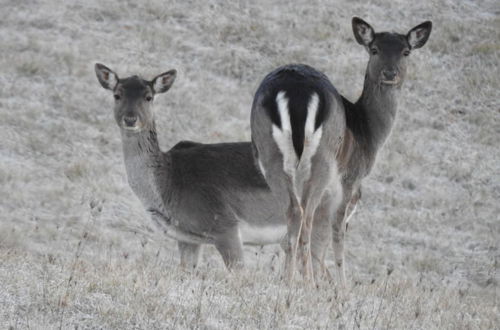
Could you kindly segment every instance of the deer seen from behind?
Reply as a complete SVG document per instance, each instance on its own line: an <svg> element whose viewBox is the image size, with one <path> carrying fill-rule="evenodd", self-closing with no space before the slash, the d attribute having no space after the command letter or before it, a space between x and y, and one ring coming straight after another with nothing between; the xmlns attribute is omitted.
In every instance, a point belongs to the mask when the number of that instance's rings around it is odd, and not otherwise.
<svg viewBox="0 0 500 330"><path fill-rule="evenodd" d="M317 277L326 270L324 261L331 231L339 284L345 286L344 253L344 240L347 221L361 196L361 182L370 172L373 167L377 153L385 142L392 128L396 113L396 99L405 77L408 57L412 50L422 47L428 39L433 25L428 21L411 29L406 35L386 32L376 33L371 26L356 16L351 22L356 41L364 46L370 56L366 72L363 93L354 105L336 92L327 77L307 65L288 65L277 69L266 76L255 94L251 117L252 139L255 158L275 196L287 196L281 212L286 216L288 226L285 250L287 254L285 268L289 279L293 274L297 257L301 261L302 271L307 281L314 283L311 272Z"/></svg>
<svg viewBox="0 0 500 330"><path fill-rule="evenodd" d="M352 21L352 28L356 41L364 47L369 55L363 90L359 99L354 103L349 102L346 98L342 97L346 116L346 127L342 145L337 157L339 168L342 178L343 197L339 207L333 218L332 224L333 246L340 284L345 284L344 245L345 232L348 220L361 196L361 187L362 179L368 175L374 166L376 156L388 137L394 124L397 107L397 99L406 75L408 58L413 50L420 48L428 41L432 28L432 24L429 20L411 29L405 34L386 32L375 33L374 29L367 23L360 18L354 17Z"/></svg>

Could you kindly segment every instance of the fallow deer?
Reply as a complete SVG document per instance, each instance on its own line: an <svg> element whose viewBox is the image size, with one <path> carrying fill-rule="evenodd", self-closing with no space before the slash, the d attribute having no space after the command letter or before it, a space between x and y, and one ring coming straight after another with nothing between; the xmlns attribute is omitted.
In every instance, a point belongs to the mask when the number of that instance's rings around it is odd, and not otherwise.
<svg viewBox="0 0 500 330"><path fill-rule="evenodd" d="M251 116L252 141L254 150L254 157L275 196L287 196L281 212L287 217L286 269L289 279L293 275L297 248L300 253L304 275L314 283L311 273L318 275L323 269L331 222L335 257L340 285L345 285L344 254L344 240L346 223L361 196L361 180L371 172L377 154L390 133L396 115L396 98L405 77L407 58L412 50L422 47L430 35L432 24L428 21L413 28L406 35L386 32L376 33L370 25L356 16L352 21L353 32L358 43L364 46L370 55L362 95L356 103L352 103L338 93L326 77L311 67L304 65L288 65L277 69L265 77L255 95Z"/></svg>
<svg viewBox="0 0 500 330"><path fill-rule="evenodd" d="M188 141L182 141L166 152L161 151L158 143L153 104L157 94L166 92L172 85L176 77L176 71L172 70L159 75L149 81L136 76L121 79L115 72L101 64L95 64L96 76L103 87L113 92L114 98L114 116L121 133L125 166L129 184L151 217L164 232L168 236L178 241L182 266L193 268L197 266L202 244L214 244L228 268L242 267L243 261L243 253L242 244L261 245L280 242L287 232L284 216L277 212L276 205L281 203L270 191L268 185L253 161L250 142L232 143L205 144Z"/></svg>

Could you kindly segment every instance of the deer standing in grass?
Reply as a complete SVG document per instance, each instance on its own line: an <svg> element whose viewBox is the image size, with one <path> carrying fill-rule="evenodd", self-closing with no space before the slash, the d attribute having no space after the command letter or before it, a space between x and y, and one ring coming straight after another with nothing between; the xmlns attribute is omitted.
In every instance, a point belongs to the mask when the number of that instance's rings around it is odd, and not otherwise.
<svg viewBox="0 0 500 330"><path fill-rule="evenodd" d="M345 286L344 253L344 241L346 224L361 195L361 182L371 171L377 154L390 133L396 115L396 98L405 77L407 58L411 51L423 46L430 35L432 24L428 21L413 28L406 35L385 32L376 33L370 25L356 16L352 21L353 32L358 43L364 46L370 55L362 95L354 104L338 94L326 77L312 68L304 65L288 65L271 72L262 82L255 95L251 116L252 141L254 149L254 156L271 189L276 196L285 195L286 199L282 212L287 218L286 258L285 267L288 278L293 276L296 260L300 260L301 270L306 280L314 283L315 277L324 271L324 260L329 241L330 225L339 283Z"/></svg>
<svg viewBox="0 0 500 330"><path fill-rule="evenodd" d="M315 220L317 228L329 226L330 216L338 207L342 190L336 163L336 155L342 141L342 137L345 130L345 116L342 106L342 99L325 75L306 65L288 65L277 69L266 76L257 91L255 96L251 114L251 127L255 158L271 189L276 196L286 196L286 203L282 205L282 213L288 217L287 239L284 248L286 254L285 271L288 280L292 280L296 262L297 252L300 253L302 271L308 281L314 282L310 239L315 212L321 212L324 216ZM323 241L329 239L323 236Z"/></svg>
<svg viewBox="0 0 500 330"><path fill-rule="evenodd" d="M115 99L114 116L121 133L125 165L129 184L153 219L166 235L178 241L182 266L192 268L197 266L202 244L214 244L228 268L242 267L243 263L242 243L260 245L280 242L286 233L286 223L283 215L276 211L276 204L280 203L278 198L274 197L252 158L251 144L247 142L237 143L204 144L187 141L180 142L167 152L161 152L158 142L153 107L153 102L156 95L167 91L172 85L176 76L176 71L172 70L157 76L151 81L135 76L121 79L112 70L101 64L96 64L95 69L98 80L104 88L112 91Z"/></svg>

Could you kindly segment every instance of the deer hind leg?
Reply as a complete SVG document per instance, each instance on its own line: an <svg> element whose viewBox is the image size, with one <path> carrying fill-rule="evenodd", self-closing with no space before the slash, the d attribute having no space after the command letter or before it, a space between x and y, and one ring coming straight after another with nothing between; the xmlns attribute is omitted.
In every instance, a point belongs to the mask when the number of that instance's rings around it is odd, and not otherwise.
<svg viewBox="0 0 500 330"><path fill-rule="evenodd" d="M356 210L357 204L358 202L361 198L361 187L358 187L353 194L350 200L346 209L345 216L346 220L345 221L346 232L347 231L349 222Z"/></svg>
<svg viewBox="0 0 500 330"><path fill-rule="evenodd" d="M294 171L285 171L281 161L258 161L265 164L266 179L277 202L276 208L286 215L287 223L287 234L281 245L285 253L284 275L287 281L291 282L293 278L296 266L296 261L297 249L304 211L299 200L294 181Z"/></svg>
<svg viewBox="0 0 500 330"><path fill-rule="evenodd" d="M305 209L304 215L301 227L299 239L298 250L297 255L300 260L301 270L305 281L315 286L315 281L313 275L313 270L311 250L311 232L313 224L314 205L311 205L314 203L308 203Z"/></svg>
<svg viewBox="0 0 500 330"><path fill-rule="evenodd" d="M302 200L302 204L304 212L300 229L300 232L298 248L298 256L300 260L301 269L304 279L313 286L315 283L313 275L313 270L311 250L311 235L313 224L315 210L318 204L317 200L319 193L317 190L313 190L309 183L304 192Z"/></svg>
<svg viewBox="0 0 500 330"><path fill-rule="evenodd" d="M201 251L201 244L195 244L178 241L178 248L180 252L180 263L181 267L186 269L191 270L195 269L198 265L200 259Z"/></svg>
<svg viewBox="0 0 500 330"><path fill-rule="evenodd" d="M297 246L302 223L303 213L303 209L300 203L295 185L295 171L296 157L293 150L284 148L280 148L278 144L269 144L261 148L262 152L259 152L257 162L265 174L266 180L274 196L277 203L276 208L286 216L287 222L287 235L282 243L282 247L285 252L284 274L288 282L292 281L295 270L296 260Z"/></svg>
<svg viewBox="0 0 500 330"><path fill-rule="evenodd" d="M286 213L288 221L287 224L287 235L285 247L285 272L288 282L292 281L296 267L297 251L299 242L299 237L302 229L303 221L304 211L300 203L293 185L291 178L287 176L287 183L289 196L290 198L288 208Z"/></svg>
<svg viewBox="0 0 500 330"><path fill-rule="evenodd" d="M328 236L330 231L327 229L330 225L330 220L333 213L337 208L342 194L342 189L336 168L327 165L331 163L327 161L320 155L314 159L311 165L310 177L304 185L303 194L303 203L307 203L305 207L305 223L301 232L301 247L303 247L303 263L306 276L310 278L313 285L320 272L327 272L324 262L324 258L329 241ZM314 222L318 219L318 223Z"/></svg>
<svg viewBox="0 0 500 330"><path fill-rule="evenodd" d="M325 264L325 259L328 249L330 241L332 229L331 226L331 220L333 217L333 213L335 208L338 203L332 195L331 193L325 193L315 212L311 236L311 253L314 277L316 282L317 283L326 277L330 281L333 279Z"/></svg>

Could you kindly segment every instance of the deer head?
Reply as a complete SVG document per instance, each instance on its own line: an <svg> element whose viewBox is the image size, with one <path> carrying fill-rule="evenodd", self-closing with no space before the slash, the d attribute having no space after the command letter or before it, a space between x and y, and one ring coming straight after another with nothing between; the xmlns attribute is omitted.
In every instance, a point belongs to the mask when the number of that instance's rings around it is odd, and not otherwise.
<svg viewBox="0 0 500 330"><path fill-rule="evenodd" d="M112 90L115 99L114 112L115 119L118 125L121 129L131 133L138 132L152 127L154 119L153 106L153 101L156 94L166 92L172 85L176 77L176 70L171 70L157 76L150 81L134 76L120 79L117 74L107 67L101 64L97 63L95 69L98 80L104 89Z"/></svg>
<svg viewBox="0 0 500 330"><path fill-rule="evenodd" d="M406 74L407 60L412 50L417 49L423 46L429 38L432 27L432 23L427 21L411 29L406 35L397 33L391 33L387 32L375 33L374 29L367 23L358 17L352 18L352 26L354 35L358 43L364 46L370 56L366 75L371 83L388 87L393 86L401 86Z"/></svg>

